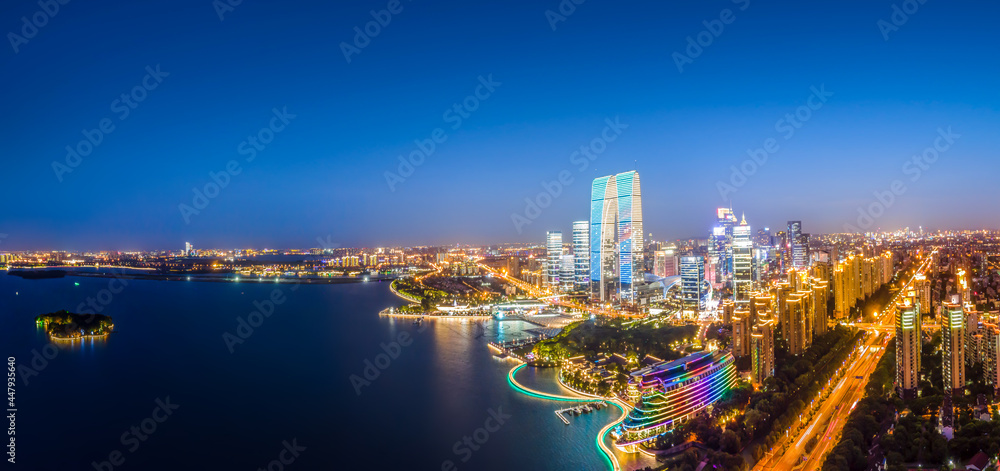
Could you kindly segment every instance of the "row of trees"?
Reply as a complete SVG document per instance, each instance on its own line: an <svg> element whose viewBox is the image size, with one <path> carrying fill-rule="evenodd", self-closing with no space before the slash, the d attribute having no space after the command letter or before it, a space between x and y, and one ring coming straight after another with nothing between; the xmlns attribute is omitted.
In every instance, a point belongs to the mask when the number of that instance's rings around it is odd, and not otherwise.
<svg viewBox="0 0 1000 471"><path fill-rule="evenodd" d="M864 333L843 326L839 326L814 340L813 344L797 361L791 361L780 342L776 344L776 357L782 358L775 363L785 365L777 371L775 375L766 379L761 390L750 397L749 403L743 415L737 419L734 428L744 443L754 439L759 439L750 448L751 455L758 460L779 441L796 422L804 423L802 415L808 411L806 401L816 397L825 382L831 378L847 357L852 348ZM776 339L780 337L780 332L775 332Z"/></svg>
<svg viewBox="0 0 1000 471"><path fill-rule="evenodd" d="M556 337L539 342L535 347L534 352L537 357L554 359L567 358L582 355L592 359L601 353L608 355L616 353L640 360L647 354L663 360L670 360L679 358L683 355L672 347L672 343L694 338L698 330L697 325L668 326L658 327L649 323L633 323L627 326L622 319L607 320L600 319L593 321L587 321L566 329Z"/></svg>

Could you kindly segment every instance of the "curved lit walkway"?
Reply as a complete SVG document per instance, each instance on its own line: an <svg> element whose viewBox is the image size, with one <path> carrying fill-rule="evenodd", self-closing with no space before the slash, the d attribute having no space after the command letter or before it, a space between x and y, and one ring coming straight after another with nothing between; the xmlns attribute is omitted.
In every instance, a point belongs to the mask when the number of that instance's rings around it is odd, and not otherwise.
<svg viewBox="0 0 1000 471"><path fill-rule="evenodd" d="M528 364L522 363L510 370L508 377L508 383L516 390L527 395L543 399L571 402L589 402L594 403L603 401L613 405L621 410L622 414L619 418L606 426L597 434L596 444L612 471L621 471L620 466L612 450L607 447L605 443L605 438L612 428L623 420L624 420L627 414L627 409L620 404L618 399L609 399L565 396L538 391L527 387L517 382L515 378L516 373L525 367Z"/></svg>

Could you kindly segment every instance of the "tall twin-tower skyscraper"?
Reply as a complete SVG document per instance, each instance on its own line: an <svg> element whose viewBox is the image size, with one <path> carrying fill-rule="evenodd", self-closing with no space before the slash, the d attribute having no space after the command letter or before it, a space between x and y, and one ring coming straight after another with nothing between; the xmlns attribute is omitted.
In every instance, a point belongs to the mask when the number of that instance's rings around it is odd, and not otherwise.
<svg viewBox="0 0 1000 471"><path fill-rule="evenodd" d="M591 299L603 302L614 301L634 302L636 282L641 282L641 272L643 263L643 232L640 184L637 172L631 171L615 175L600 177L593 181L592 190L589 235L590 239L590 277Z"/></svg>

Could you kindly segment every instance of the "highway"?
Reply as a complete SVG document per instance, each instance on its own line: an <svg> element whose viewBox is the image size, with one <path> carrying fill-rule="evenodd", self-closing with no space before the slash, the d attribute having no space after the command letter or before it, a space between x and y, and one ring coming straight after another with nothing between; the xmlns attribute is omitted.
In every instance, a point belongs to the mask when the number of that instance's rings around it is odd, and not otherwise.
<svg viewBox="0 0 1000 471"><path fill-rule="evenodd" d="M781 440L772 448L772 452L754 466L754 470L820 469L825 455L839 440L841 431L855 403L863 398L866 384L881 358L889 339L895 335L895 304L904 295L917 274L925 271L932 257L928 257L895 297L884 306L872 324L859 324L854 326L867 329L870 333L862 342L861 347L852 351L845 363L846 371L826 397L815 409L813 419L803 428L798 422L791 427L797 433ZM814 436L818 437L815 447L807 456L805 449L807 441ZM829 384L821 391L821 395L829 389Z"/></svg>

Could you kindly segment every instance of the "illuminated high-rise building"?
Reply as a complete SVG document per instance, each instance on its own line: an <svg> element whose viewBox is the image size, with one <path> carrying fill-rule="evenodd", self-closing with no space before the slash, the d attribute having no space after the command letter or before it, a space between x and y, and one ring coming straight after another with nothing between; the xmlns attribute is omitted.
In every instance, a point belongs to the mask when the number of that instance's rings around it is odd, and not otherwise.
<svg viewBox="0 0 1000 471"><path fill-rule="evenodd" d="M809 255L808 252L808 241L809 235L802 233L801 221L788 221L788 230L786 234L787 246L791 267L796 268L804 268L808 266Z"/></svg>
<svg viewBox="0 0 1000 471"><path fill-rule="evenodd" d="M555 291L560 289L561 270L561 264L563 255L562 234L560 231L548 231L546 237L546 287L551 290Z"/></svg>
<svg viewBox="0 0 1000 471"><path fill-rule="evenodd" d="M772 246L772 236L769 227L765 227L758 230L756 236L755 241L755 245L762 247L768 247Z"/></svg>
<svg viewBox="0 0 1000 471"><path fill-rule="evenodd" d="M185 242L185 248L183 254L183 255L188 256L193 255L193 245L189 242Z"/></svg>
<svg viewBox="0 0 1000 471"><path fill-rule="evenodd" d="M751 338L753 325L751 312L746 304L737 308L734 313L732 319L732 328L733 335L732 339L733 345L733 355L740 358L751 354Z"/></svg>
<svg viewBox="0 0 1000 471"><path fill-rule="evenodd" d="M931 310L931 289L930 282L923 273L918 273L914 279L914 288L918 297L921 314L926 315L930 314Z"/></svg>
<svg viewBox="0 0 1000 471"><path fill-rule="evenodd" d="M721 306L721 311L723 312L722 319L724 325L731 325L733 322L733 317L735 310L735 305L733 301L728 299L722 301Z"/></svg>
<svg viewBox="0 0 1000 471"><path fill-rule="evenodd" d="M828 326L828 313L829 283L821 280L812 279L812 295L814 316L813 327L813 335L818 336L826 334Z"/></svg>
<svg viewBox="0 0 1000 471"><path fill-rule="evenodd" d="M986 378L986 383L994 387L994 395L1000 395L1000 334L994 326L989 326L983 330L983 359L984 371Z"/></svg>
<svg viewBox="0 0 1000 471"><path fill-rule="evenodd" d="M904 399L916 398L920 380L921 344L921 317L919 313L919 308L913 301L913 297L909 295L896 305L896 369L895 386L899 395Z"/></svg>
<svg viewBox="0 0 1000 471"><path fill-rule="evenodd" d="M705 309L704 297L705 262L703 257L699 256L683 256L680 261L681 281L681 298L684 311L695 313Z"/></svg>
<svg viewBox="0 0 1000 471"><path fill-rule="evenodd" d="M564 253L560 262L560 291L565 292L569 292L573 290L575 285L575 258L573 254Z"/></svg>
<svg viewBox="0 0 1000 471"><path fill-rule="evenodd" d="M811 345L812 333L810 328L812 323L811 316L811 297L809 292L796 292L793 294L789 295L785 303L787 314L788 323L787 328L788 332L787 336L788 340L789 353L793 355L799 355L804 353L807 348ZM786 329L786 325L781 328Z"/></svg>
<svg viewBox="0 0 1000 471"><path fill-rule="evenodd" d="M709 242L709 258L713 271L710 277L717 284L724 285L731 280L733 272L733 252L734 230L736 223L736 218L731 208L717 208L717 225L713 227Z"/></svg>
<svg viewBox="0 0 1000 471"><path fill-rule="evenodd" d="M943 316L941 320L942 350L942 361L944 385L944 391L959 395L964 391L965 381L965 357L966 323L962 305L957 303L945 303L942 310Z"/></svg>
<svg viewBox="0 0 1000 471"><path fill-rule="evenodd" d="M774 353L774 334L775 322L771 317L770 312L765 310L758 313L758 318L751 337L751 375L753 383L760 385L766 378L774 375L775 366Z"/></svg>
<svg viewBox="0 0 1000 471"><path fill-rule="evenodd" d="M590 231L590 278L592 299L604 302L615 300L629 302L634 301L635 284L643 278L636 272L643 266L643 225L639 175L634 171L594 179L592 186Z"/></svg>
<svg viewBox="0 0 1000 471"><path fill-rule="evenodd" d="M588 290L590 286L590 250L589 221L575 221L572 226L573 230L574 281L574 289L580 291Z"/></svg>
<svg viewBox="0 0 1000 471"><path fill-rule="evenodd" d="M776 319L777 323L781 328L781 338L787 342L790 342L791 328L790 326L791 322L789 315L788 301L794 290L787 281L777 282L772 286Z"/></svg>
<svg viewBox="0 0 1000 471"><path fill-rule="evenodd" d="M741 306L748 307L753 287L753 244L751 228L746 222L744 215L739 225L733 228L733 298L738 307Z"/></svg>

